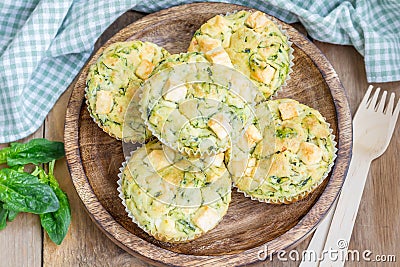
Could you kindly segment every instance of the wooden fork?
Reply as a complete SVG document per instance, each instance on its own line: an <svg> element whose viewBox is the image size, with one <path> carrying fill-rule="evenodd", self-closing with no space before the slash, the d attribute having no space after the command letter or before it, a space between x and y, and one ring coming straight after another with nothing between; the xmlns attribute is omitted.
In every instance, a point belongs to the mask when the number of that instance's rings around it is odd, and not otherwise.
<svg viewBox="0 0 400 267"><path fill-rule="evenodd" d="M337 255L337 259L330 259L329 254L325 254L323 261L319 264L317 260L304 259L299 267L324 266L343 266L345 262L349 243L356 218L364 187L371 162L382 155L386 151L394 131L400 108L400 99L397 103L394 112L395 94L391 94L387 107L385 108L387 92L384 91L379 102L378 99L380 88L377 89L371 100L370 97L373 87L370 85L353 119L353 153L347 176L343 185L340 196L324 220L315 232L313 237L307 249L308 252L316 253L317 257L321 257L322 251L327 252L331 250L339 251Z"/></svg>

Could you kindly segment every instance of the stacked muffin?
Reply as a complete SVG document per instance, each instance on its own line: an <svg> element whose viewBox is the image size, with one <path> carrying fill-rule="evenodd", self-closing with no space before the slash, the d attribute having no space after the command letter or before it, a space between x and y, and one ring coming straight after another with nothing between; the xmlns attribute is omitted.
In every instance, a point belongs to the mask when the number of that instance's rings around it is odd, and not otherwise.
<svg viewBox="0 0 400 267"><path fill-rule="evenodd" d="M263 13L258 11L254 12L241 11L224 16L219 15L214 17L201 26L195 33L188 50L191 51L202 51L211 62L220 64L221 57L227 66L232 66L250 78L258 87L266 99L270 98L284 83L289 73L291 65L291 52L290 43L287 36L280 30L278 26Z"/></svg>
<svg viewBox="0 0 400 267"><path fill-rule="evenodd" d="M301 199L317 187L329 173L335 157L335 142L329 125L318 111L290 99L269 100L274 93L284 85L290 74L293 58L291 45L285 33L262 12L240 11L232 14L215 16L200 27L195 33L186 53L170 55L166 50L152 43L139 41L121 42L110 45L90 68L87 80L86 96L89 112L96 123L111 136L126 142L143 143L137 150L133 151L121 168L119 187L120 196L128 214L139 227L157 239L166 242L186 242L201 236L215 227L227 212L231 197L232 184L251 199L274 204L288 204Z"/></svg>

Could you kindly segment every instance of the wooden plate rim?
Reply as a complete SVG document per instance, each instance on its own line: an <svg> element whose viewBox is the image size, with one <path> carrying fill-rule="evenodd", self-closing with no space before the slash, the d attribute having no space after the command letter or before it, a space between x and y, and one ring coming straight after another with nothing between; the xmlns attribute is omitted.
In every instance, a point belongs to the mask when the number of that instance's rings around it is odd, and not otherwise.
<svg viewBox="0 0 400 267"><path fill-rule="evenodd" d="M319 223L328 211L338 194L346 175L351 156L352 142L352 132L351 115L346 93L333 67L317 47L291 26L275 18L288 33L295 44L308 55L320 71L330 89L334 104L336 109L338 132L337 138L338 142L338 151L335 165L332 171L331 177L323 193L307 214L292 228L277 238L262 245L236 254L216 256L200 256L180 254L156 246L134 235L117 222L100 203L91 186L84 170L80 155L79 142L79 120L81 108L84 101L84 91L76 84L85 83L88 66L95 60L94 55L99 53L101 49L94 52L80 72L78 80L75 84L67 107L65 125L65 133L64 138L67 162L73 183L79 196L91 218L100 229L116 244L131 254L158 265L163 264L174 265L178 263L184 266L199 264L217 264L227 266L249 264L259 261L257 257L258 251L263 250L264 246L268 246L268 251L272 252L293 247L303 240ZM251 8L236 5L221 3L193 3L170 8L146 16L122 29L105 43L104 47L118 40L119 36L128 31L139 30L143 22L154 17L160 17L184 9L200 10L204 4L222 9L232 7L238 10Z"/></svg>

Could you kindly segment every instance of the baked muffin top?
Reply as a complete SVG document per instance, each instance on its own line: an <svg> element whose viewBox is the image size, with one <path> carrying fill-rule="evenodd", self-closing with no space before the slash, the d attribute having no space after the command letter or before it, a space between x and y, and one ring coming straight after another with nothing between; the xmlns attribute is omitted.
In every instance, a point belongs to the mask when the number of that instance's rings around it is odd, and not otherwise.
<svg viewBox="0 0 400 267"><path fill-rule="evenodd" d="M234 81L241 74L232 69L220 65L216 66L209 63L202 53L186 53L170 56L157 67L158 71L149 79L143 87L143 95L140 103L142 115L147 125L154 135L167 145L184 153L193 155L206 154L215 154L225 151L230 147L231 143L242 130L246 124L251 123L253 117L251 100L256 96L257 88L235 85ZM253 84L244 76L248 86ZM231 75L237 77L231 79Z"/></svg>
<svg viewBox="0 0 400 267"><path fill-rule="evenodd" d="M86 84L86 97L89 111L92 117L101 128L110 135L118 139L134 142L142 142L150 136L150 132L146 128L144 123L140 115L138 106L139 98L138 88L142 85L143 81L149 77L155 66L169 54L166 50L150 42L132 41L127 42L119 42L112 44L106 48L95 63L90 67Z"/></svg>
<svg viewBox="0 0 400 267"><path fill-rule="evenodd" d="M224 16L218 15L209 20L196 31L188 49L189 52L194 51L202 51L211 62L222 61L225 65L234 67L252 80L259 88L265 98L268 99L284 84L289 72L292 58L290 44L286 35L280 30L278 26L263 13L259 11L254 12L244 11L240 11L232 14L228 14Z"/></svg>
<svg viewBox="0 0 400 267"><path fill-rule="evenodd" d="M318 111L291 99L279 99L259 104L255 107L257 120L247 131L248 155L236 153L227 156L229 169L235 185L247 195L255 199L272 203L290 203L304 197L319 185L328 174L335 158L335 143L329 125Z"/></svg>
<svg viewBox="0 0 400 267"><path fill-rule="evenodd" d="M198 237L215 227L226 213L231 199L231 179L223 161L224 157L222 153L209 158L188 157L181 154L164 146L158 141L151 141L134 152L122 171L120 183L120 194L130 216L141 228L159 240L170 242L185 242Z"/></svg>

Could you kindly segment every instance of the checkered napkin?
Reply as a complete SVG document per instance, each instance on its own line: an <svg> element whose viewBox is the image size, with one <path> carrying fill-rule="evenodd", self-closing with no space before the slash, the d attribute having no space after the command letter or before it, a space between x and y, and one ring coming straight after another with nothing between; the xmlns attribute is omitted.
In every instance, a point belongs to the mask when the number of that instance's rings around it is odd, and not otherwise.
<svg viewBox="0 0 400 267"><path fill-rule="evenodd" d="M111 0L104 1L94 0L65 0L61 1L41 0L1 0L0 5L0 143L10 142L27 136L38 129L59 97L66 89L88 58L98 37L112 22L126 11L132 9L144 12L154 12L175 5L191 2L180 0L143 1ZM353 45L365 58L367 77L370 82L383 82L400 80L400 4L398 0L387 1L375 0L352 0L348 1L330 0L319 1L285 0L254 1L234 0L229 2L244 5L259 9L289 23L300 21L314 39L335 44Z"/></svg>

